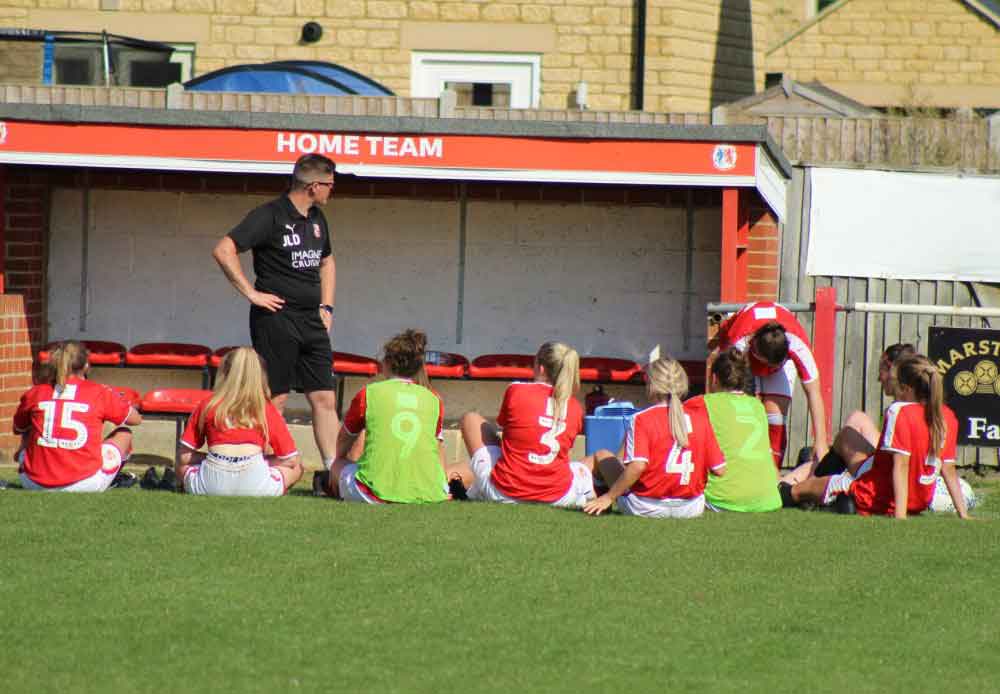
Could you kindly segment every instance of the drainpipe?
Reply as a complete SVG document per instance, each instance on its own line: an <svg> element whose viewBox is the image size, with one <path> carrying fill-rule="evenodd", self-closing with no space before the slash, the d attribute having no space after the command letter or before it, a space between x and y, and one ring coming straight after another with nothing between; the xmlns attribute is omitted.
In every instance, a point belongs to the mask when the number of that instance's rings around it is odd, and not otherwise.
<svg viewBox="0 0 1000 694"><path fill-rule="evenodd" d="M635 29L635 50L636 54L633 93L634 102L633 106L634 110L644 111L645 52L646 42L646 0L636 0L635 7L636 16Z"/></svg>

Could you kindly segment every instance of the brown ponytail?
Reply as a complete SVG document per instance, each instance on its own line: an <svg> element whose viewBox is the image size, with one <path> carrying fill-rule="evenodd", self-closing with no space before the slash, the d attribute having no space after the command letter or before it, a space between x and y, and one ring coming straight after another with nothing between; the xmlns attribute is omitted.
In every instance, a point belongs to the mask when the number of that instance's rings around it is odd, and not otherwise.
<svg viewBox="0 0 1000 694"><path fill-rule="evenodd" d="M688 445L688 437L687 424L681 399L687 395L689 384L687 374L679 362L670 358L662 358L648 364L647 371L648 378L647 387L647 394L651 400L661 402L665 400L669 401L669 418L672 437L679 446L684 447Z"/></svg>
<svg viewBox="0 0 1000 694"><path fill-rule="evenodd" d="M82 374L85 370L89 359L89 352L80 342L73 340L62 342L51 354L50 361L52 367L46 376L51 384L57 389L62 389L70 376Z"/></svg>
<svg viewBox="0 0 1000 694"><path fill-rule="evenodd" d="M556 342L547 342L540 347L536 355L536 361L542 367L548 381L553 387L554 409L552 431L556 431L560 419L565 419L567 412L567 404L569 400L580 388L579 366L579 356L576 350L562 343Z"/></svg>
<svg viewBox="0 0 1000 694"><path fill-rule="evenodd" d="M429 383L425 369L425 357L427 338L424 332L412 329L408 329L390 339L383 347L383 360L391 375L414 379L419 384L428 387Z"/></svg>
<svg viewBox="0 0 1000 694"><path fill-rule="evenodd" d="M918 354L904 357L895 365L898 383L912 388L917 399L924 407L925 419L930 435L932 452L936 455L940 455L946 435L946 429L942 409L944 401L942 376L935 365L927 357Z"/></svg>

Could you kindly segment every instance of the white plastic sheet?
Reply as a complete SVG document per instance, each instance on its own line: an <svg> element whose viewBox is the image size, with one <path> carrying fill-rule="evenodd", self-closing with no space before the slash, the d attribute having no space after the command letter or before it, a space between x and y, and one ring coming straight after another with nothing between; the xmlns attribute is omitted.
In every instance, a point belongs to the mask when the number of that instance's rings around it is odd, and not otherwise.
<svg viewBox="0 0 1000 694"><path fill-rule="evenodd" d="M806 274L884 278L991 282L1000 281L1000 178L822 168L814 168L809 171L811 185L810 230Z"/></svg>

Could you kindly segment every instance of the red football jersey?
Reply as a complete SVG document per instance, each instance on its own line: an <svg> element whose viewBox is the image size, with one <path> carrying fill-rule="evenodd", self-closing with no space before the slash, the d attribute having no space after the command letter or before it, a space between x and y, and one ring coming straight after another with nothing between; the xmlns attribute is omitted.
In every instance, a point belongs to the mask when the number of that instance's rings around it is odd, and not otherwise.
<svg viewBox="0 0 1000 694"><path fill-rule="evenodd" d="M36 385L23 395L13 421L14 433L19 434L28 433L23 470L31 480L45 487L60 487L69 485L94 475L102 466L101 446L104 422L122 425L130 414L131 405L108 386L71 376L65 386L57 393L51 384Z"/></svg>
<svg viewBox="0 0 1000 694"><path fill-rule="evenodd" d="M265 453L269 447L278 458L290 458L298 453L295 443L282 416L271 402L267 402L265 410L265 414L269 436L265 439L262 429L218 427L214 417L214 408L205 412L203 427L201 423L202 413L208 406L210 397L199 403L189 419L180 442L195 451L206 445L211 446L219 444L253 444L259 446Z"/></svg>
<svg viewBox="0 0 1000 694"><path fill-rule="evenodd" d="M818 377L819 372L805 330L792 313L778 303L761 301L749 304L728 318L720 325L717 335L721 349L735 347L748 356L752 372L757 376L766 376L777 372L783 365L771 366L751 353L748 348L750 339L757 330L767 324L777 322L785 328L789 343L789 351L788 358L792 360L803 383L808 383Z"/></svg>
<svg viewBox="0 0 1000 694"><path fill-rule="evenodd" d="M946 405L942 408L946 429L945 439L940 459L931 451L930 431L924 419L924 405L912 402L895 402L887 408L879 444L873 458L872 467L852 484L851 492L854 496L858 513L863 515L882 514L891 515L895 513L895 501L893 487L893 452L909 455L909 486L907 508L908 513L919 513L927 509L933 497L937 475L943 462L956 461L958 423L954 413Z"/></svg>
<svg viewBox="0 0 1000 694"><path fill-rule="evenodd" d="M559 500L571 489L573 475L570 465L570 452L576 437L583 429L583 408L573 396L566 402L566 412L558 419L553 432L554 404L551 385L540 382L513 383L506 389L497 422L503 430L500 459L495 466L492 475L493 484L502 493L515 499L550 503Z"/></svg>
<svg viewBox="0 0 1000 694"><path fill-rule="evenodd" d="M668 404L660 403L643 410L630 419L626 430L625 462L647 461L645 469L629 492L644 497L662 499L690 499L703 495L709 470L718 473L725 465L725 460L716 440L705 407L685 409L689 444L683 448L676 444L671 431Z"/></svg>

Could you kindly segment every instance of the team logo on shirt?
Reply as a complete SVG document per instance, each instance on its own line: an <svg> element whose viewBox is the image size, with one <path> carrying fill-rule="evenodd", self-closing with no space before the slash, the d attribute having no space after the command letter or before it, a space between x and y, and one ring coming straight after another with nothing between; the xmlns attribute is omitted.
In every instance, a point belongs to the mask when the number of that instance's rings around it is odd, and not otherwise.
<svg viewBox="0 0 1000 694"><path fill-rule="evenodd" d="M317 239L321 238L321 229L319 224L315 223L313 223L313 231L314 235Z"/></svg>
<svg viewBox="0 0 1000 694"><path fill-rule="evenodd" d="M732 145L720 145L715 146L712 157L714 165L716 169L724 171L733 169L736 165L737 161L737 149Z"/></svg>

